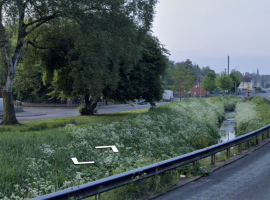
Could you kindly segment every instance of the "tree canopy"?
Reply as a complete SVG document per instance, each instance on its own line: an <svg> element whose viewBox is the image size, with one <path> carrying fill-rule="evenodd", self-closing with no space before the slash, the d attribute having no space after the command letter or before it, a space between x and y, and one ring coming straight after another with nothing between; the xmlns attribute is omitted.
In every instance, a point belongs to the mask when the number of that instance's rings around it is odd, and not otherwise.
<svg viewBox="0 0 270 200"><path fill-rule="evenodd" d="M215 80L216 76L215 73L214 73L210 71L209 71L207 75L204 78L202 82L202 87L206 90L210 92L212 92L215 88Z"/></svg>
<svg viewBox="0 0 270 200"><path fill-rule="evenodd" d="M232 79L224 72L222 72L220 76L216 77L215 81L217 88L221 91L230 90L232 88L233 84Z"/></svg>
<svg viewBox="0 0 270 200"><path fill-rule="evenodd" d="M240 74L235 71L231 72L229 76L231 79L233 84L232 85L231 89L229 89L233 92L237 92L235 91L238 86L239 88L240 83L241 85L241 80L243 76L240 75L242 75L240 72Z"/></svg>
<svg viewBox="0 0 270 200"><path fill-rule="evenodd" d="M134 67L130 66L130 71L125 70L126 66L121 64L120 69L120 80L116 89L114 90L111 88L107 87L102 91L106 98L113 99L119 101L128 101L136 99L143 98L153 106L155 101L159 101L162 97L163 92L163 79L167 65L167 59L166 54L168 53L166 49L162 46L157 38L149 34L147 34L142 38L142 42L140 46L140 56L138 60L134 63Z"/></svg>
<svg viewBox="0 0 270 200"><path fill-rule="evenodd" d="M188 91L195 85L197 78L194 74L194 73L190 67L186 67L185 63L183 62L181 63L176 63L173 73L172 77L174 81L173 90L174 91L179 91L180 95L180 102L181 100L181 93L185 92L187 94Z"/></svg>
<svg viewBox="0 0 270 200"><path fill-rule="evenodd" d="M85 62L95 67L86 69L82 68L73 72L85 79L89 79L96 86L91 87L100 87L96 80L92 79L86 75L94 72L96 68L101 68L100 72L106 70L113 75L117 70L119 59L115 59L115 55L123 53L119 48L118 44L124 43L126 38L121 36L130 32L125 30L125 27L131 27L127 24L131 24L138 29L138 34L144 34L150 29L153 19L155 5L158 0L139 0L135 1L121 0L84 0L80 1L68 0L62 0L56 1L52 0L40 1L16 0L1 0L0 5L1 12L0 19L0 42L1 46L0 84L2 87L4 102L4 116L2 124L17 124L18 122L15 115L12 96L12 88L16 69L19 62L31 46L37 49L41 49L48 48L46 41L34 40L36 32L43 28L47 28L46 32L50 32L54 27L63 28L63 20L74 25L75 29L84 28L81 33L77 35L77 40L70 43L74 46L71 60L73 61L70 66L75 66ZM90 88L73 81L75 91L78 91L84 87ZM108 81L113 83L112 79L104 73L101 75L104 81ZM91 32L92 40L82 40ZM107 27L107 31L101 31L103 28L95 30L96 26ZM11 35L16 35L16 41L11 40ZM111 47L108 51L103 52L107 46ZM56 71L54 77L61 76ZM86 49L90 51L83 51ZM107 69L108 66L112 66ZM87 47L88 42L90 43Z"/></svg>
<svg viewBox="0 0 270 200"><path fill-rule="evenodd" d="M205 77L206 77L209 72L211 72L215 74L215 71L213 70L208 66L204 67L202 67L201 71L201 75Z"/></svg>

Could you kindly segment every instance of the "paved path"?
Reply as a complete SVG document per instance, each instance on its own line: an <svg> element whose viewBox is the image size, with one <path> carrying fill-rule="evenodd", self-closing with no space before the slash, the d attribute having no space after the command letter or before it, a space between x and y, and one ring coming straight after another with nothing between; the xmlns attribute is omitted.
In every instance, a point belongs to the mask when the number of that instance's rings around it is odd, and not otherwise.
<svg viewBox="0 0 270 200"><path fill-rule="evenodd" d="M270 143L269 143L259 149L235 162L234 162L219 169L210 174L210 176L202 178L196 181L190 183L184 186L174 190L159 197L155 198L155 200L216 200L270 200Z"/></svg>
<svg viewBox="0 0 270 200"><path fill-rule="evenodd" d="M16 113L17 119L19 122L26 121L55 118L64 117L75 116L79 116L80 114L77 109L78 108L54 107L26 107L28 108L23 108L24 112ZM112 113L131 110L135 110L135 108L128 104L122 104L120 105L119 105L98 106L98 113L101 114ZM149 104L145 105L137 105L137 109L141 109L150 108ZM169 102L160 102L155 105L159 106L165 104ZM0 123L2 120L2 116L0 116Z"/></svg>

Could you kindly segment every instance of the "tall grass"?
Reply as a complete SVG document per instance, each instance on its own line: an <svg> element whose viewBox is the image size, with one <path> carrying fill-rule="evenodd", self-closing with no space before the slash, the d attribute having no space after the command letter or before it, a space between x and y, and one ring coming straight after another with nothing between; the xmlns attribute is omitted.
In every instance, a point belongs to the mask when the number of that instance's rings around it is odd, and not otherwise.
<svg viewBox="0 0 270 200"><path fill-rule="evenodd" d="M36 122L28 123L21 127L0 127L0 157L1 161L0 168L0 175L1 179L0 186L0 198L21 199L27 199L99 179L174 157L217 143L219 139L219 124L224 117L224 99L218 98L213 98L202 100L187 100L180 102L174 102L143 113L127 113L83 118L75 117L68 119L64 122L61 120ZM116 145L120 153L114 153L109 149L95 149L95 146L107 146ZM95 161L95 164L83 165L74 165L71 158L76 157L79 162ZM70 124L64 126L65 122Z"/></svg>
<svg viewBox="0 0 270 200"><path fill-rule="evenodd" d="M244 103L238 103L236 107L236 114L235 119L237 131L237 136L245 134L251 132L260 128L270 123L270 108L269 101L266 100L258 96L256 97L251 98L251 100Z"/></svg>

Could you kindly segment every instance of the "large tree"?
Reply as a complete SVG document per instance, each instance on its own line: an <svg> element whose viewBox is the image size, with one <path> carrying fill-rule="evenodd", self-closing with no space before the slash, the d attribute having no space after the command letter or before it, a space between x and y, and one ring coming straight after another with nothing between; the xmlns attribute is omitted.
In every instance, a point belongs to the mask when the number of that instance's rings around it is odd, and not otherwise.
<svg viewBox="0 0 270 200"><path fill-rule="evenodd" d="M206 90L210 92L212 92L215 88L215 80L216 76L215 73L214 73L211 71L209 71L207 75L205 77L202 82L202 87Z"/></svg>
<svg viewBox="0 0 270 200"><path fill-rule="evenodd" d="M231 78L224 72L222 72L220 76L216 77L215 82L215 83L217 87L220 91L230 90L232 88L233 84L233 82Z"/></svg>
<svg viewBox="0 0 270 200"><path fill-rule="evenodd" d="M38 1L22 0L0 0L0 6L1 13L0 16L0 40L1 56L0 69L1 75L0 80L0 84L2 88L2 93L4 101L4 115L2 124L7 125L17 124L18 122L15 115L12 96L12 89L16 68L21 59L27 51L29 45L37 47L39 46L34 43L36 42L26 38L41 27L53 20L62 20L65 18L72 22L85 25L85 20L87 20L89 27L96 18L92 18L104 13L117 15L118 14L125 14L127 18L135 22L138 26L144 30L148 30L153 19L153 10L157 0L141 0L135 1L113 0L83 0L79 1L69 0L61 0L57 1L53 0ZM13 30L17 36L15 48L14 46L13 48L7 33L8 29ZM58 26L62 26L60 22Z"/></svg>
<svg viewBox="0 0 270 200"><path fill-rule="evenodd" d="M184 61L180 63L176 63L173 73L172 77L174 81L173 90L174 91L178 91L180 95L180 102L181 100L181 95L182 93L186 93L187 95L188 90L192 88L195 85L197 78L194 74L194 72L188 67L187 69Z"/></svg>
<svg viewBox="0 0 270 200"><path fill-rule="evenodd" d="M240 74L236 71L232 71L229 76L231 79L233 83L231 89L229 89L233 92L236 92L236 88L239 87L239 86L241 82L242 77L243 77L241 73Z"/></svg>
<svg viewBox="0 0 270 200"><path fill-rule="evenodd" d="M142 38L142 42L140 46L140 51L138 52L140 56L133 66L131 64L129 71L125 70L126 67L123 62L120 67L120 79L118 85L116 89L112 89L111 87L107 86L103 91L104 96L107 98L119 101L133 101L142 97L153 106L155 105L154 101L159 101L162 97L163 91L163 79L166 71L168 59L166 58L167 51L160 43L158 39L149 34L147 34Z"/></svg>
<svg viewBox="0 0 270 200"><path fill-rule="evenodd" d="M51 45L55 45L62 48L51 48L46 50L40 51L40 55L44 69L44 80L46 84L51 82L53 90L50 95L61 98L72 98L79 95L84 96L85 102L83 110L85 114L92 114L101 96L120 101L133 100L142 96L148 101L158 100L158 96L162 95L161 86L161 79L166 65L167 59L163 54L167 51L160 45L158 40L149 34L144 29L122 14L114 15L110 13L104 13L101 15L97 16L96 23L89 27L87 23L70 27L69 22L63 25L69 34L61 34L58 26L54 32L54 37L62 39L57 41L53 41ZM47 32L45 35L41 33L39 36L41 41L46 41L49 39L41 39L48 36ZM143 83L148 79L149 83Z"/></svg>

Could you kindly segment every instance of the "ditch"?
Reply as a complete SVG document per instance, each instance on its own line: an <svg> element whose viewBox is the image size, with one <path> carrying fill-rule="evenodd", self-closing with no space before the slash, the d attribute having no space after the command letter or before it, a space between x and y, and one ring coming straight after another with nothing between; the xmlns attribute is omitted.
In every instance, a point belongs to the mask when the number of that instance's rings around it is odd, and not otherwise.
<svg viewBox="0 0 270 200"><path fill-rule="evenodd" d="M225 112L225 119L222 123L220 127L221 140L220 138L219 143L225 142L227 141L235 138L235 112Z"/></svg>

